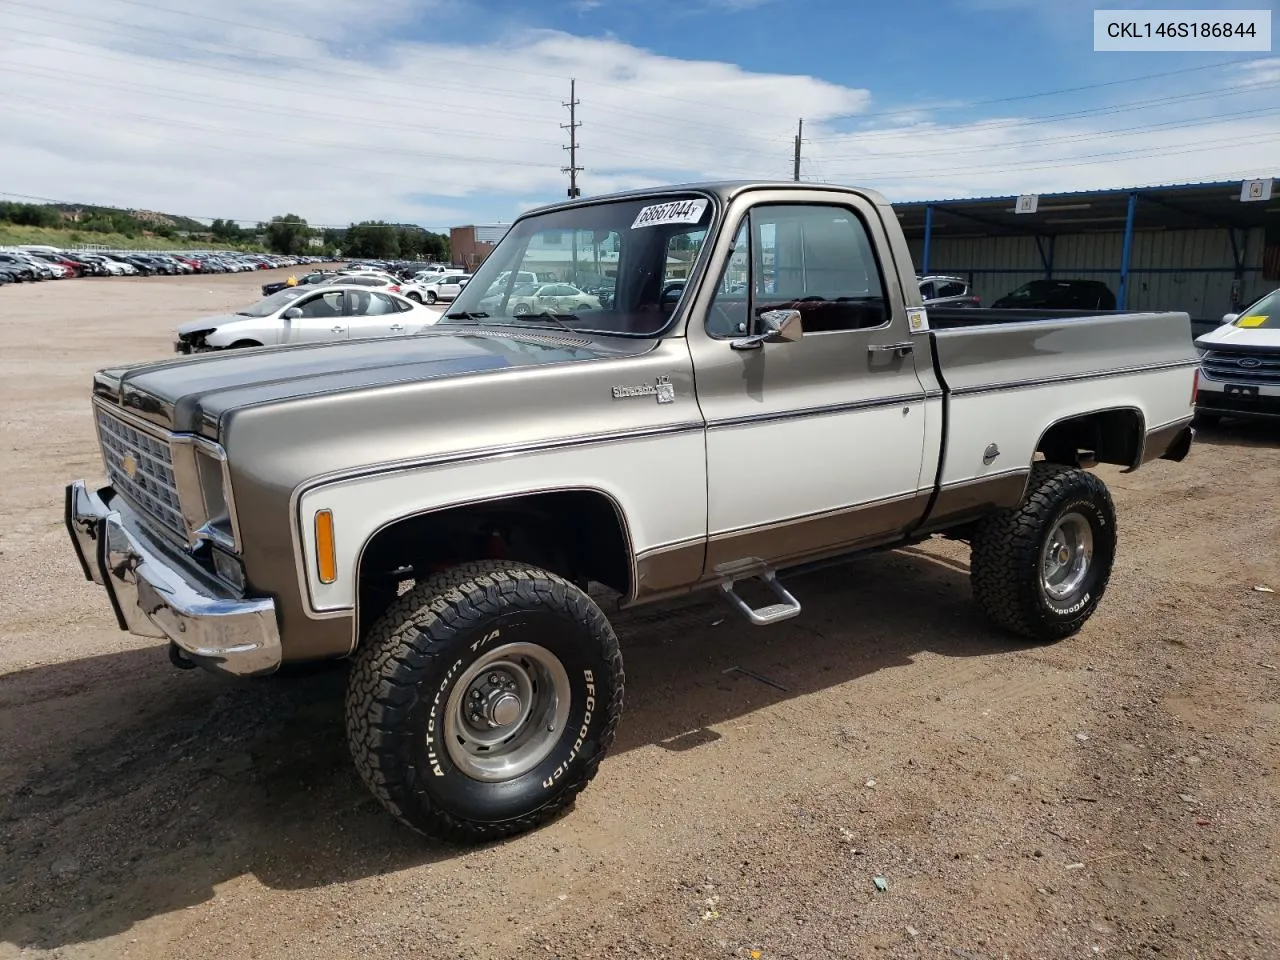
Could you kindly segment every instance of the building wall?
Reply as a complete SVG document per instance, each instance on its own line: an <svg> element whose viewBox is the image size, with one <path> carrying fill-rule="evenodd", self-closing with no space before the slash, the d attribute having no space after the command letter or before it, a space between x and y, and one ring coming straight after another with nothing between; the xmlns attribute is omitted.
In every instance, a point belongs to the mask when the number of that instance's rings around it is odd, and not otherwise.
<svg viewBox="0 0 1280 960"><path fill-rule="evenodd" d="M450 257L452 265L472 270L479 266L494 248L496 242L487 242L476 235L479 230L482 236L485 228L469 225L465 226L452 227L450 231Z"/></svg>
<svg viewBox="0 0 1280 960"><path fill-rule="evenodd" d="M1260 228L1245 233L1244 274L1237 305L1232 302L1234 263L1229 233L1225 228L1181 231L1140 229L1134 232L1127 308L1135 310L1173 310L1189 312L1193 319L1210 321L1274 288L1276 282L1265 280L1262 273L1264 233ZM946 238L939 229L932 238L929 271L969 277L985 306L1031 279L1046 275L1034 237ZM1118 295L1123 244L1121 230L1058 236L1053 244L1052 277L1102 280ZM916 270L922 269L923 240L909 241Z"/></svg>

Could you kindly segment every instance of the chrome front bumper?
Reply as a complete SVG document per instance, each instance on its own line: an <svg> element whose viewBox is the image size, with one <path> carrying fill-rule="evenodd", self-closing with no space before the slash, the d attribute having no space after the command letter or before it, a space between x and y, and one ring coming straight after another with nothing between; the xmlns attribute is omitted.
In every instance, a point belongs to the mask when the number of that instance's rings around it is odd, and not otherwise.
<svg viewBox="0 0 1280 960"><path fill-rule="evenodd" d="M281 663L281 647L274 601L268 598L241 599L220 594L215 584L192 575L167 558L137 522L134 512L117 498L110 485L91 492L81 479L66 487L65 524L86 578L104 587L121 629L137 635L170 640L193 661L220 673L245 676L273 673Z"/></svg>

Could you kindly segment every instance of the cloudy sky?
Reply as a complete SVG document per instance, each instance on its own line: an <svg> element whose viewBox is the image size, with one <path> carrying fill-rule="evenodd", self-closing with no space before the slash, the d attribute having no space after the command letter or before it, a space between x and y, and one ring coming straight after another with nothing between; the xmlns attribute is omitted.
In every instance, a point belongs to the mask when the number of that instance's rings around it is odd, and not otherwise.
<svg viewBox="0 0 1280 960"><path fill-rule="evenodd" d="M1273 53L1094 53L1092 1L1069 0L902 0L888 5L825 0L235 0L198 4L176 0L0 0L0 198L27 196L253 221L289 211L326 226L379 217L441 229L461 223L508 221L523 209L565 196L569 77L577 83L582 193L710 178L790 178L796 121L804 117L802 179L871 185L894 201L1280 175L1280 55ZM1274 11L1277 4L1197 1L1197 8L1253 6ZM1126 0L1127 8L1170 6Z"/></svg>

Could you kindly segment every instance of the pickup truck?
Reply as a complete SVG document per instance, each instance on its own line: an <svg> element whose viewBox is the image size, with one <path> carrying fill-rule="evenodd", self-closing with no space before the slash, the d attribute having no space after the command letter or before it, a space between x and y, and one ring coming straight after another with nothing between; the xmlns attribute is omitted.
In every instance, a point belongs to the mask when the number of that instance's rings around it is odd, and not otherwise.
<svg viewBox="0 0 1280 960"><path fill-rule="evenodd" d="M802 613L782 575L942 535L970 544L973 597L997 630L1016 642L1051 642L1077 633L1099 606L1111 575L1118 528L1112 497L1091 466L1184 459L1191 445L1197 358L1186 313L1098 314L923 309L907 242L891 206L874 191L807 183L692 184L570 200L522 214L439 322L414 336L243 349L104 368L95 375L91 399L108 485L68 484L65 522L86 578L103 587L121 629L167 641L171 661L240 677L270 675L286 664L347 659L346 730L355 769L390 813L421 834L465 844L530 830L566 807L596 774L622 715L624 673L618 639L597 598L606 587L623 610L700 590L714 591L750 625L771 625ZM521 271L545 263L549 247L614 276L616 293L607 309L515 313L509 302Z"/></svg>

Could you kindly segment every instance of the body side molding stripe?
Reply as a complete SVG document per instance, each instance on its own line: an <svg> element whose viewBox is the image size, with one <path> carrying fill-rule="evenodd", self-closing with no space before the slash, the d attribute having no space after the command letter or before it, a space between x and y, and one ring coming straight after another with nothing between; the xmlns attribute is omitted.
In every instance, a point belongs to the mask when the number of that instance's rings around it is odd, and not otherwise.
<svg viewBox="0 0 1280 960"><path fill-rule="evenodd" d="M1022 389L1048 385L1119 376L1199 365L1200 359L1193 359L1123 367L1043 378L1008 381L999 384L970 386L957 388L950 390L951 396L968 396L1000 391Z"/></svg>

